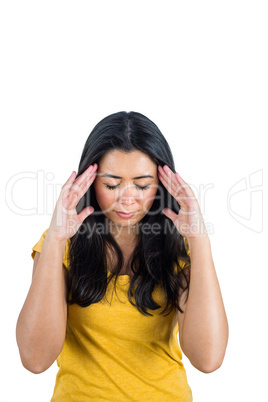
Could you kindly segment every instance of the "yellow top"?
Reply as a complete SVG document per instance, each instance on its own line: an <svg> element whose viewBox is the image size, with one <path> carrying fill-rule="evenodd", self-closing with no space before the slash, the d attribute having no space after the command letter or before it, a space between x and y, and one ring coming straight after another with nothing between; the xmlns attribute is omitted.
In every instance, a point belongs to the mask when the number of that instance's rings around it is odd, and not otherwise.
<svg viewBox="0 0 268 402"><path fill-rule="evenodd" d="M106 296L99 302L84 308L76 304L68 306L68 313L65 342L63 348L56 361L59 368L57 373L53 396L50 402L73 402L104 401L127 402L131 401L166 402L189 402L193 400L191 388L188 384L185 369L182 361L182 352L178 342L178 321L175 307L166 317L157 314L165 308L163 307L155 311L147 309L154 316L144 316L129 301L127 295L128 284L131 278L127 275L119 275L116 286L117 293L113 292L114 277L108 286ZM160 306L165 306L165 296L158 284L153 291L153 298ZM42 244L48 228L32 249L32 259L36 251L41 252ZM68 256L69 240L67 240L63 264L69 271Z"/></svg>

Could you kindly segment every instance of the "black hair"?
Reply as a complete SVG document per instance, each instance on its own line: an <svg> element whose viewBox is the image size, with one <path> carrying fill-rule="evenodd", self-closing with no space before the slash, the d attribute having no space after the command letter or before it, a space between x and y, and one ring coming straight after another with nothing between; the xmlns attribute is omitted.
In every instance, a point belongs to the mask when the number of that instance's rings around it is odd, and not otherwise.
<svg viewBox="0 0 268 402"><path fill-rule="evenodd" d="M146 309L156 310L162 307L154 301L152 295L155 285L161 286L164 292L166 300L166 306L162 314L169 308L167 315L175 307L183 313L179 302L181 294L186 291L186 301L189 293L190 273L190 258L187 252L187 242L174 225L171 220L161 213L163 208L169 208L178 213L180 209L180 205L169 193L160 181L157 192L150 210L138 224L140 228L138 242L130 258L130 267L134 274L131 279L128 291L128 299L143 315L152 315ZM93 303L97 303L105 296L108 283L115 275L115 283L123 265L123 255L120 247L110 232L96 229L100 226L104 228L107 223L107 218L102 212L97 201L94 187L92 184L76 206L77 214L85 207L90 205L94 207L94 212L85 219L77 232L70 239L69 255L70 267L67 278L68 293L72 295L67 303L86 307ZM114 150L118 150L128 153L138 150L146 154L157 165L167 165L175 174L175 167L173 157L168 143L156 124L141 113L121 111L110 115L102 119L93 129L86 141L80 160L77 177L83 173L89 166L99 162L106 153ZM108 246L117 256L117 265L115 270L108 279L107 272L107 252ZM148 233L148 227L152 228L156 225L159 230ZM146 223L146 231L141 230ZM186 265L183 270L181 264Z"/></svg>

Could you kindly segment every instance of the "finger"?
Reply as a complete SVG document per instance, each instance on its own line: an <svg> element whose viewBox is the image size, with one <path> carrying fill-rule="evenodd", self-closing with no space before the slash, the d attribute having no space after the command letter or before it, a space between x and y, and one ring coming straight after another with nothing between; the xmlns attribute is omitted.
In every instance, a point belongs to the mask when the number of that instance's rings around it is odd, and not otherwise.
<svg viewBox="0 0 268 402"><path fill-rule="evenodd" d="M177 214L175 212L168 208L164 208L162 211L162 213L174 222L177 217Z"/></svg>
<svg viewBox="0 0 268 402"><path fill-rule="evenodd" d="M70 189L71 190L77 192L78 192L79 186L84 182L82 181L86 180L92 168L91 165L88 170L88 172L85 172L77 178L75 177L77 176L72 174L77 172L73 172L69 179L67 181L62 188L62 192L61 197L64 198L69 196Z"/></svg>
<svg viewBox="0 0 268 402"><path fill-rule="evenodd" d="M165 164L164 169L160 167L159 171L160 171L162 176L166 181L172 188L175 193L178 193L177 197L185 197L183 198L190 197L194 197L194 194L191 188L181 177L178 173L173 173L170 168L166 165Z"/></svg>
<svg viewBox="0 0 268 402"><path fill-rule="evenodd" d="M65 187L69 184L73 183L73 180L74 182L76 176L76 172L74 170L71 175L70 177L69 175L69 177L63 186L64 187Z"/></svg>
<svg viewBox="0 0 268 402"><path fill-rule="evenodd" d="M78 215L78 217L81 224L88 216L94 212L94 208L91 206L87 207L85 207Z"/></svg>
<svg viewBox="0 0 268 402"><path fill-rule="evenodd" d="M96 176L96 172L90 172L90 174L87 180L83 182L80 186L76 186L74 189L73 186L70 192L71 192L71 194L70 203L68 209L74 209L77 205L80 200L83 196L88 190L94 180Z"/></svg>
<svg viewBox="0 0 268 402"><path fill-rule="evenodd" d="M60 196L61 199L66 199L67 197L67 203L72 201L72 207L74 207L74 203L79 201L78 196L79 198L79 192L80 192L79 188L82 187L82 191L89 181L93 172L95 172L98 166L96 163L92 166L91 164L75 181L75 176L72 176L74 172L72 174L63 187ZM72 196L73 192L77 194L77 196ZM68 210L70 207L70 205L68 205ZM81 196L82 198L82 193Z"/></svg>
<svg viewBox="0 0 268 402"><path fill-rule="evenodd" d="M73 186L72 190L76 190L79 189L75 186L79 186L80 187L88 184L89 179L90 180L93 173L97 171L98 165L95 163L94 165L90 165L86 170L77 177L73 184Z"/></svg>
<svg viewBox="0 0 268 402"><path fill-rule="evenodd" d="M176 189L178 185L178 180L177 182L176 177L174 173L165 165L164 168L159 167L161 168L159 170L163 178L164 177L168 183L169 181L170 183L170 185L173 186L174 189Z"/></svg>
<svg viewBox="0 0 268 402"><path fill-rule="evenodd" d="M68 196L69 188L72 186L76 176L76 171L73 171L71 175L67 180L62 187L62 189L59 198L63 200L66 196L66 193Z"/></svg>
<svg viewBox="0 0 268 402"><path fill-rule="evenodd" d="M77 177L74 183L75 184L79 185L85 180L89 177L90 174L93 170L93 165L90 165L86 170Z"/></svg>
<svg viewBox="0 0 268 402"><path fill-rule="evenodd" d="M181 206L187 206L192 197L192 196L187 195L183 188L183 186L182 188L178 182L175 188L175 191L170 185L168 181L167 183L166 177L161 177L163 184L170 193L176 200Z"/></svg>
<svg viewBox="0 0 268 402"><path fill-rule="evenodd" d="M88 184L89 180L91 179L92 175L96 170L96 167L94 167L91 165L72 183L71 187L69 187L71 191L73 191L79 193L81 188L83 190Z"/></svg>
<svg viewBox="0 0 268 402"><path fill-rule="evenodd" d="M181 190L180 187L177 182L173 182L172 179L159 173L159 177L161 181L165 187L171 194L174 198L178 197Z"/></svg>

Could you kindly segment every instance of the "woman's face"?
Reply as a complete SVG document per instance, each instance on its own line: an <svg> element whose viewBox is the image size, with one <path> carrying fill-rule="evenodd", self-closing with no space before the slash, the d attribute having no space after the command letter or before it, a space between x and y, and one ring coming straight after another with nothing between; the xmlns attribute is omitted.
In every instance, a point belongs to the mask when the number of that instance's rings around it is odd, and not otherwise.
<svg viewBox="0 0 268 402"><path fill-rule="evenodd" d="M159 180L158 177L157 166L145 153L138 151L134 151L130 153L126 153L118 150L113 150L102 157L99 163L97 175L93 183L95 189L97 201L102 211L107 218L119 226L125 226L134 225L144 217L150 209L153 203L158 187ZM134 212L134 215L130 217L123 217L117 214L117 212L123 212L127 213Z"/></svg>

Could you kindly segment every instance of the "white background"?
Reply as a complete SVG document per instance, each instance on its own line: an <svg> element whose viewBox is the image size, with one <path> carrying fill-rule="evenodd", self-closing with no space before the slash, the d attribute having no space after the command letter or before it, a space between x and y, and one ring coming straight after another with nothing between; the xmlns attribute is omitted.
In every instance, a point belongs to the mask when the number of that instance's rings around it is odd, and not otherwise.
<svg viewBox="0 0 268 402"><path fill-rule="evenodd" d="M104 116L123 110L143 113L157 124L171 146L177 170L196 193L209 231L215 265L229 322L230 336L224 363L216 372L205 374L195 369L184 354L183 360L195 402L268 401L267 382L267 226L263 209L267 199L267 148L266 144L268 100L267 10L265 1L158 1L154 0L116 1L47 1L9 1L1 1L0 18L1 56L1 228L1 283L0 402L48 402L52 396L57 368L56 362L44 373L36 375L26 370L21 363L15 336L16 322L31 283L32 268L31 249L49 225L55 203L61 187L73 170L77 170L83 146L91 130Z"/></svg>

